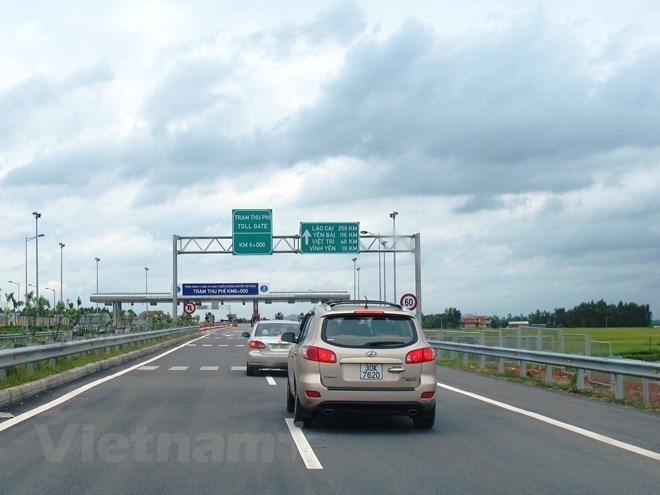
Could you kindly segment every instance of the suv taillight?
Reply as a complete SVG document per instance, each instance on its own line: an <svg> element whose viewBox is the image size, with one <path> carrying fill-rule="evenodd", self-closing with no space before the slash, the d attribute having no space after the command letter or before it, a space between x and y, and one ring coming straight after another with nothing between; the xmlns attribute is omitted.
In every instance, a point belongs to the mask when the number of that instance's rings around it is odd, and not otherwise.
<svg viewBox="0 0 660 495"><path fill-rule="evenodd" d="M304 346L301 351L302 356L306 359L313 361L328 363L336 363L337 359L335 354L333 351L318 347L314 346Z"/></svg>
<svg viewBox="0 0 660 495"><path fill-rule="evenodd" d="M260 341L250 341L249 343L249 347L253 349L265 349L266 347L264 343Z"/></svg>
<svg viewBox="0 0 660 495"><path fill-rule="evenodd" d="M431 347L426 347L424 348L418 349L411 351L406 355L405 362L408 364L416 364L435 360L435 350Z"/></svg>

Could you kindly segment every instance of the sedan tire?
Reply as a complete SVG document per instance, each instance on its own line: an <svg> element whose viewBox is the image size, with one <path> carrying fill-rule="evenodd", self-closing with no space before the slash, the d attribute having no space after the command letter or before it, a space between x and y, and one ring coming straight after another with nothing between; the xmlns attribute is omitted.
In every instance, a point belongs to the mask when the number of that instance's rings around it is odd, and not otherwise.
<svg viewBox="0 0 660 495"><path fill-rule="evenodd" d="M295 398L291 392L290 386L287 380L287 412L294 412L295 406Z"/></svg>

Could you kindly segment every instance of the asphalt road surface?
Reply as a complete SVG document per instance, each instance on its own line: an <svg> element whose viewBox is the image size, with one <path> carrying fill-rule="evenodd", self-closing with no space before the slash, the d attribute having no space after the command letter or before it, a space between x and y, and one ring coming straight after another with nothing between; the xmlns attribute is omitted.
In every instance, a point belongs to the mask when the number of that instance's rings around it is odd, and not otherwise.
<svg viewBox="0 0 660 495"><path fill-rule="evenodd" d="M527 494L652 494L660 491L660 415L560 392L445 368L438 368L438 407L434 430L415 430L408 418L331 417L318 420L312 429L295 428L285 407L286 375L282 372L261 372L254 377L245 376L245 339L240 336L241 329L222 329L163 353L83 379L3 412L0 422L0 494L222 494L245 493L270 494Z"/></svg>

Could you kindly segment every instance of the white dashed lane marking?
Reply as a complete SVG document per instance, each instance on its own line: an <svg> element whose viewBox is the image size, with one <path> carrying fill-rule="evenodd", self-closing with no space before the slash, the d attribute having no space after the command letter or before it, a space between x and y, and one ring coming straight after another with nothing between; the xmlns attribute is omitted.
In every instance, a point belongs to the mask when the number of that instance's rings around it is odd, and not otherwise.
<svg viewBox="0 0 660 495"><path fill-rule="evenodd" d="M161 366L142 366L138 368L138 370L147 371L153 371L159 368Z"/></svg>
<svg viewBox="0 0 660 495"><path fill-rule="evenodd" d="M188 370L189 366L173 366L168 369L170 371L184 371Z"/></svg>
<svg viewBox="0 0 660 495"><path fill-rule="evenodd" d="M200 371L217 371L219 370L219 366L202 366L201 368L200 366Z"/></svg>

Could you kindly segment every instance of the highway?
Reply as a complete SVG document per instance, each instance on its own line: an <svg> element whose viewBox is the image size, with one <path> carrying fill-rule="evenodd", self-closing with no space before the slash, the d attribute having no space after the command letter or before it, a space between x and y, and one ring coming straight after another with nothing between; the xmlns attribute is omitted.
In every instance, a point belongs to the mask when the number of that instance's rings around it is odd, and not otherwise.
<svg viewBox="0 0 660 495"><path fill-rule="evenodd" d="M656 494L660 485L660 415L561 392L440 367L436 424L432 431L415 430L408 418L322 418L310 429L295 428L285 407L286 376L283 372L261 373L254 377L245 376L245 339L240 336L241 328L219 330L172 349L84 379L9 409L0 421L0 494L229 494L245 492L263 494L400 494L404 493L491 494Z"/></svg>

